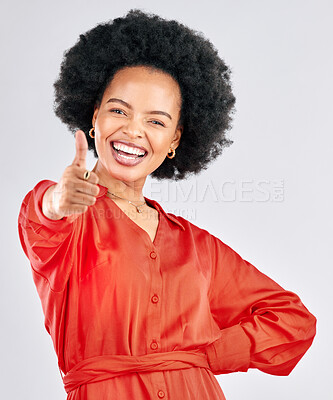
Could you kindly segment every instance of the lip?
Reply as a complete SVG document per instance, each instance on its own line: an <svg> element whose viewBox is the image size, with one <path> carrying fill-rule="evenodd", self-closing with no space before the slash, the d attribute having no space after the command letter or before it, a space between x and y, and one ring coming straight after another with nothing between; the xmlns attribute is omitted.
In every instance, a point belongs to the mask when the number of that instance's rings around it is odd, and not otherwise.
<svg viewBox="0 0 333 400"><path fill-rule="evenodd" d="M130 147L133 147L139 149L143 151L145 151L145 153L148 153L148 150L145 148L132 142L130 142L123 140L113 140L111 143L112 146L112 143L117 142L124 144Z"/></svg>
<svg viewBox="0 0 333 400"><path fill-rule="evenodd" d="M113 141L111 142L110 143L111 151L112 155L117 162L122 165L127 166L135 166L141 163L146 158L148 153L144 148L138 147L139 148L146 151L146 152L144 156L131 159L128 159L121 156L113 147ZM129 142L122 141L121 143L127 144ZM114 141L116 142L118 142L119 141Z"/></svg>

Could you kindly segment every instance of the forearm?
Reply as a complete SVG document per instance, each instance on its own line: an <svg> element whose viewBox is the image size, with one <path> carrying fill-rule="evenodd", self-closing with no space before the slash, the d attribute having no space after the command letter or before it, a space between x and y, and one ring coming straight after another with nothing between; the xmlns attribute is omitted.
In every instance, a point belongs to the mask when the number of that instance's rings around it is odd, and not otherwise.
<svg viewBox="0 0 333 400"><path fill-rule="evenodd" d="M238 324L221 330L221 337L206 348L209 363L213 371L217 374L239 371L246 371L250 368L255 368L267 373L277 375L288 375L309 348L314 338L316 331L316 319L305 307L294 293L286 291L273 296L252 307L251 314L241 320Z"/></svg>
<svg viewBox="0 0 333 400"><path fill-rule="evenodd" d="M250 368L256 368L264 372L277 375L288 375L310 346L316 333L316 319L307 309L296 294L286 290L247 261L231 248L218 239L214 237L213 260L215 267L209 294L212 315L221 330L219 339L207 346L207 355L213 371L218 374L236 371L246 371Z"/></svg>
<svg viewBox="0 0 333 400"><path fill-rule="evenodd" d="M45 194L50 187L54 187L56 183L52 181L45 180L38 183L25 197L22 203L18 219L18 228L20 240L24 251L30 261L34 273L37 278L43 277L48 282L52 290L58 291L63 289L68 276L68 272L72 265L72 260L73 254L76 248L75 233L80 214L75 215L57 220L53 220L44 215L42 202Z"/></svg>

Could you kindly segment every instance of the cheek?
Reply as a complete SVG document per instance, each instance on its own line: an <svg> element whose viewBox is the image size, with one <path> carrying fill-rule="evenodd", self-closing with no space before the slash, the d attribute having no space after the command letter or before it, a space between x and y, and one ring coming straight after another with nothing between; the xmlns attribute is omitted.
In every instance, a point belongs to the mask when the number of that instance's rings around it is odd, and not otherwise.
<svg viewBox="0 0 333 400"><path fill-rule="evenodd" d="M98 133L101 139L106 138L116 131L120 130L123 124L121 120L120 119L108 117L108 115L103 115L96 119L95 126Z"/></svg>
<svg viewBox="0 0 333 400"><path fill-rule="evenodd" d="M170 144L172 140L171 138L172 136L171 132L163 131L159 131L161 132L152 132L151 136L150 134L149 136L149 140L153 148L158 149L158 150L163 152L168 150L170 146Z"/></svg>
<svg viewBox="0 0 333 400"><path fill-rule="evenodd" d="M154 139L156 140L150 141L150 143L151 147L155 156L163 158L165 157L165 155L169 148L168 144L169 143L164 140L160 140Z"/></svg>

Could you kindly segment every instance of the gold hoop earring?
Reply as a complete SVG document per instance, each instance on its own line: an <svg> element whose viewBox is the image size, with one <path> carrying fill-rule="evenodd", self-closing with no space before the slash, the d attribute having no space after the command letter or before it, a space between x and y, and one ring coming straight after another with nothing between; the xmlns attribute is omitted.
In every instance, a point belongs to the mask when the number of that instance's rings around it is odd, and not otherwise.
<svg viewBox="0 0 333 400"><path fill-rule="evenodd" d="M89 135L91 138L95 138L94 134L93 136L94 127L92 127L89 131Z"/></svg>
<svg viewBox="0 0 333 400"><path fill-rule="evenodd" d="M167 152L167 157L170 159L174 158L176 153L175 149L171 148L170 148L168 153ZM171 153L171 155L169 155L170 151Z"/></svg>

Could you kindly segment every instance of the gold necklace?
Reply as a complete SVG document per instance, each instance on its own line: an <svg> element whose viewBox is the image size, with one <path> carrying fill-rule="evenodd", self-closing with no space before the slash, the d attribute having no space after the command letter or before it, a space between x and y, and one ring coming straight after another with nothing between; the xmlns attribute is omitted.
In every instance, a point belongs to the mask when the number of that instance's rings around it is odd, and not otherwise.
<svg viewBox="0 0 333 400"><path fill-rule="evenodd" d="M136 209L138 213L142 213L142 211L139 207L145 206L146 202L145 200L144 203L140 205L136 205L131 201L127 199L121 197L109 191L107 192L112 195L121 199L125 200L135 207L136 207Z"/></svg>

